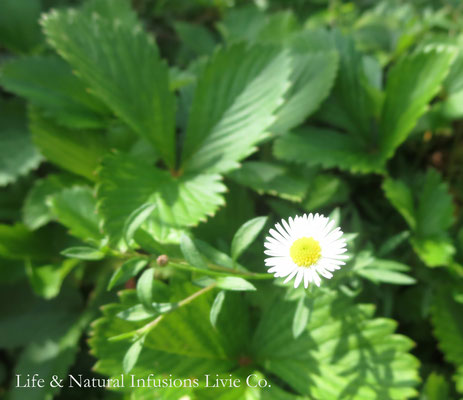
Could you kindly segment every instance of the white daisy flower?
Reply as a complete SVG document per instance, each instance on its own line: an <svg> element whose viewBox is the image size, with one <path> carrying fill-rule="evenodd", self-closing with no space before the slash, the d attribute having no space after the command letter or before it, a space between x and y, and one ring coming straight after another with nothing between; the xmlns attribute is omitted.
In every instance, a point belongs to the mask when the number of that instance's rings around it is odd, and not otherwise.
<svg viewBox="0 0 463 400"><path fill-rule="evenodd" d="M295 277L294 285L296 289L304 279L304 286L306 289L311 281L320 287L321 279L319 275L329 279L333 276L332 272L339 269L341 265L345 265L344 261L348 256L342 254L346 252L346 241L342 237L343 233L339 228L333 229L335 221L321 215L309 213L309 215L297 216L294 219L290 217L288 221L283 220L275 225L276 229L269 229L270 236L266 237L265 248L265 254L269 256L265 261L269 273L274 273L274 277L286 277L284 284Z"/></svg>

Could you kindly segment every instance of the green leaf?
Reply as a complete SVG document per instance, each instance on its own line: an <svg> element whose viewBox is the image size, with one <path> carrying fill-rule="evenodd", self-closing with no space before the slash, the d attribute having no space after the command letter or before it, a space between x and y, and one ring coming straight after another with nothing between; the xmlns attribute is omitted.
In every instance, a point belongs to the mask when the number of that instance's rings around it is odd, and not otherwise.
<svg viewBox="0 0 463 400"><path fill-rule="evenodd" d="M292 326L297 303L282 300L279 296L267 307L258 326L252 341L253 357L267 372L277 376L288 384L297 393L318 399L339 399L343 397L369 399L409 399L417 394L414 388L418 383L418 362L409 352L414 342L401 335L395 334L396 323L390 319L374 318L374 306L353 304L351 299L334 292L321 292L315 296L311 316L305 330L298 338L294 339Z"/></svg>
<svg viewBox="0 0 463 400"><path fill-rule="evenodd" d="M144 204L150 203L157 205L153 212L143 225L144 229L155 237L159 237L160 229L180 229L186 226L192 226L205 219L206 215L213 215L219 206L225 204L221 194L225 189L218 175L200 175L196 176L186 175L176 178L170 174L128 155L118 154L105 157L99 176L99 186L97 192L99 203L99 210L102 216L104 229L110 236L112 242L116 243L122 239L125 221L133 211Z"/></svg>
<svg viewBox="0 0 463 400"><path fill-rule="evenodd" d="M285 132L297 126L305 120L319 107L322 102L328 95L331 89L335 79L338 65L338 56L334 48L327 47L323 49L314 46L313 42L321 39L325 43L329 43L330 39L328 35L322 31L303 31L293 37L288 45L291 57L292 71L290 78L292 84L285 96L285 103L277 110L276 117L276 121L270 129L271 132L280 133Z"/></svg>
<svg viewBox="0 0 463 400"><path fill-rule="evenodd" d="M417 224L416 220L415 211L414 199L411 191L409 187L402 181L389 178L383 182L383 189L386 196L392 204L407 222L411 229L415 229Z"/></svg>
<svg viewBox="0 0 463 400"><path fill-rule="evenodd" d="M311 180L307 179L310 189L306 191L306 196L303 202L304 209L310 211L346 202L348 199L349 191L349 187L346 182L342 178L332 174L317 173Z"/></svg>
<svg viewBox="0 0 463 400"><path fill-rule="evenodd" d="M308 299L303 295L298 301L297 306L295 311L292 325L292 329L293 337L296 339L304 332L308 324L311 311L311 307L308 306ZM312 304L309 305L312 306Z"/></svg>
<svg viewBox="0 0 463 400"><path fill-rule="evenodd" d="M361 276L376 283L387 283L399 285L409 285L417 283L415 279L405 274L395 271L384 269L375 268L371 267L372 268L365 268L358 271L356 273Z"/></svg>
<svg viewBox="0 0 463 400"><path fill-rule="evenodd" d="M23 225L19 224L13 225L0 225L0 256L8 259L19 260L27 259L31 260L44 261L46 262L55 257L61 242L57 240L56 233L51 229L46 228L33 232ZM62 236L62 231L58 233Z"/></svg>
<svg viewBox="0 0 463 400"><path fill-rule="evenodd" d="M181 21L175 21L174 26L175 30L181 42L183 48L191 52L196 56L207 55L212 53L216 45L216 41L212 33L203 25L193 24Z"/></svg>
<svg viewBox="0 0 463 400"><path fill-rule="evenodd" d="M419 400L446 400L450 399L449 394L449 385L445 377L434 372L432 372L428 377L424 386L422 394Z"/></svg>
<svg viewBox="0 0 463 400"><path fill-rule="evenodd" d="M148 261L146 258L142 258L134 257L127 261L114 272L108 284L107 290L110 290L116 286L124 283L131 278L135 276L147 265Z"/></svg>
<svg viewBox="0 0 463 400"><path fill-rule="evenodd" d="M103 259L105 257L105 253L97 249L91 247L79 246L71 247L66 249L61 252L62 255L66 257L79 259L84 260L90 260L90 261Z"/></svg>
<svg viewBox="0 0 463 400"><path fill-rule="evenodd" d="M25 119L25 114L23 106L18 101L7 101L0 98L0 187L16 181L21 176L25 175L34 169L38 167L42 159L33 144L26 126Z"/></svg>
<svg viewBox="0 0 463 400"><path fill-rule="evenodd" d="M385 241L384 242L379 249L376 254L380 257L387 255L393 251L410 237L410 231L406 230L408 231L404 231L392 236Z"/></svg>
<svg viewBox="0 0 463 400"><path fill-rule="evenodd" d="M47 382L52 382L52 376L65 377L75 361L76 354L79 349L79 342L85 329L95 317L100 303L97 287L85 310L76 313L76 305L72 306L66 298L62 296L56 300L60 308L55 308L57 320L50 319L41 315L51 311L33 307L28 311L32 315L23 315L22 318L30 318L18 322L22 322L21 330L30 330L34 336L20 356L18 362L15 366L15 375L20 374L24 377L32 371L42 378ZM61 388L50 385L44 385L43 388L37 387L24 388L13 385L10 394L10 399L21 400L26 397L33 400L53 399ZM40 329L47 331L45 337L40 335ZM67 319L67 323L61 328L57 328ZM33 326L40 321L43 326ZM67 288L66 292L71 292L71 288ZM29 321L34 321L33 325Z"/></svg>
<svg viewBox="0 0 463 400"><path fill-rule="evenodd" d="M57 217L58 221L69 229L71 234L85 241L93 243L98 243L104 238L99 229L100 220L96 212L96 200L90 188L85 186L75 186L73 187L64 189L50 198L49 202L53 214Z"/></svg>
<svg viewBox="0 0 463 400"><path fill-rule="evenodd" d="M138 298L142 304L147 310L151 310L151 305L153 301L152 294L153 290L154 274L154 268L149 268L145 270L138 280L136 288Z"/></svg>
<svg viewBox="0 0 463 400"><path fill-rule="evenodd" d="M456 375L458 390L463 393L462 377L463 353L463 305L455 302L446 288L440 288L436 294L431 309L431 318L434 334L438 340L439 347L445 355L446 360L454 364L458 369L458 375Z"/></svg>
<svg viewBox="0 0 463 400"><path fill-rule="evenodd" d="M43 109L44 113L60 123L72 128L99 128L104 127L104 119L108 117L108 113L105 107L93 96L88 93L80 80L73 75L71 70L65 62L56 56L31 56L12 60L2 65L0 79L0 83L7 90L17 95L24 97L34 105Z"/></svg>
<svg viewBox="0 0 463 400"><path fill-rule="evenodd" d="M453 224L454 218L454 206L452 197L449 192L449 186L435 169L429 168L420 185L419 200L416 212L417 218L417 235L425 237L439 235L443 230L447 230Z"/></svg>
<svg viewBox="0 0 463 400"><path fill-rule="evenodd" d="M53 121L43 116L37 110L33 110L30 114L30 127L34 143L36 144L42 154L51 162L66 170L91 180L95 180L95 171L101 160L108 150L107 144L102 132L96 131L73 130L59 126Z"/></svg>
<svg viewBox="0 0 463 400"><path fill-rule="evenodd" d="M28 193L24 201L23 209L22 211L24 224L31 230L35 230L47 224L54 218L48 203L48 199L59 192L67 186L78 183L78 180L71 175L59 174L61 175L54 174L42 179L36 180L32 188Z"/></svg>
<svg viewBox="0 0 463 400"><path fill-rule="evenodd" d="M41 0L2 0L2 11L0 14L0 42L2 46L16 53L26 53L34 50L39 45L42 40L38 21L41 11Z"/></svg>
<svg viewBox="0 0 463 400"><path fill-rule="evenodd" d="M386 196L392 204L403 216L413 232L410 240L416 252L426 265L431 267L447 265L451 262L455 249L448 235L448 230L453 223L454 205L447 185L436 170L429 168L425 175L418 175L408 184L402 180L394 180L390 178L384 181L383 188Z"/></svg>
<svg viewBox="0 0 463 400"><path fill-rule="evenodd" d="M303 176L297 175L291 171L288 167L274 163L263 162L259 161L250 161L242 164L240 168L232 172L227 176L240 184L248 187L260 194L266 193L293 201L301 201L303 198L309 186L309 182Z"/></svg>
<svg viewBox="0 0 463 400"><path fill-rule="evenodd" d="M183 234L180 239L180 248L185 259L189 264L200 269L208 270L208 266L206 262L197 248L193 240L187 235Z"/></svg>
<svg viewBox="0 0 463 400"><path fill-rule="evenodd" d="M442 45L438 46L429 45L402 59L389 71L381 117L381 123L379 132L381 155L386 160L393 155L394 151L406 138L415 125L419 117L425 113L428 103L437 93L455 57L455 49L451 47Z"/></svg>
<svg viewBox="0 0 463 400"><path fill-rule="evenodd" d="M167 165L171 168L175 168L175 96L169 89L168 67L161 59L154 39L144 31L140 24L130 18L113 20L111 15L101 15L94 10L90 13L73 10L47 13L41 20L48 40L61 56L68 61L81 79L90 86L92 93L99 98L121 119L142 137L149 141L159 152Z"/></svg>
<svg viewBox="0 0 463 400"><path fill-rule="evenodd" d="M235 291L255 291L256 287L248 281L242 278L236 277L222 277L217 279L217 287L224 290Z"/></svg>
<svg viewBox="0 0 463 400"><path fill-rule="evenodd" d="M151 204L147 203L142 205L131 213L129 217L126 221L123 231L123 236L128 247L136 232L140 227L152 213L155 207L155 204Z"/></svg>
<svg viewBox="0 0 463 400"><path fill-rule="evenodd" d="M204 69L198 80L190 113L182 155L182 166L185 171L196 172L222 173L237 168L239 161L253 152L257 143L264 138L266 130L273 123L275 111L282 102L287 87L290 70L289 59L286 53L276 48L257 45L251 47L242 43L223 48L216 52Z"/></svg>
<svg viewBox="0 0 463 400"><path fill-rule="evenodd" d="M356 259L356 261L352 269L354 273L375 283L387 283L401 285L407 285L416 283L416 280L412 277L404 273L410 270L410 267L404 264L394 261L374 258L369 251L360 252Z"/></svg>
<svg viewBox="0 0 463 400"><path fill-rule="evenodd" d="M223 303L224 303L226 292L224 291L220 291L216 296L213 303L211 307L209 319L213 327L216 327L218 317L222 308Z"/></svg>
<svg viewBox="0 0 463 400"><path fill-rule="evenodd" d="M132 370L136 363L139 357L140 353L143 348L144 343L146 335L144 335L134 342L126 353L123 359L122 365L124 373L128 374Z"/></svg>
<svg viewBox="0 0 463 400"><path fill-rule="evenodd" d="M376 115L380 103L379 94L375 88L369 83L364 70L363 56L355 47L355 42L351 36L343 36L339 31L335 31L332 36L339 54L339 69L334 87L329 97L320 110L319 118L331 125L341 129L347 131L352 146L357 148L357 152L365 152L366 148L373 144L371 136L372 117Z"/></svg>
<svg viewBox="0 0 463 400"><path fill-rule="evenodd" d="M453 259L453 255L455 254L455 248L450 238L445 236L443 237L434 237L430 238L414 237L410 238L410 241L415 251L425 264L431 267L435 267L447 265L450 265Z"/></svg>
<svg viewBox="0 0 463 400"><path fill-rule="evenodd" d="M224 38L229 41L255 40L259 33L265 26L267 23L267 18L265 13L253 5L252 6L248 5L247 7L231 8L225 15L223 20L218 24L218 28Z"/></svg>
<svg viewBox="0 0 463 400"><path fill-rule="evenodd" d="M79 262L76 260L65 260L60 264L38 265L34 265L30 262L26 262L26 271L33 290L40 296L46 299L50 299L55 297L59 294L63 281L73 268L77 266Z"/></svg>
<svg viewBox="0 0 463 400"><path fill-rule="evenodd" d="M317 116L329 128L304 127L282 137L275 142L274 152L277 158L309 165L321 165L326 168L337 167L353 172L370 173L384 173L386 161L394 154L395 150L406 138L415 125L418 119L425 111L427 105L436 94L453 60L454 50L448 46L430 47L416 51L400 60L392 69L388 77L385 94L367 79L365 63L362 54L356 51L353 40L336 33L334 36L341 58L340 68L334 89ZM344 132L335 131L334 127Z"/></svg>
<svg viewBox="0 0 463 400"><path fill-rule="evenodd" d="M277 139L274 143L274 153L277 158L286 161L304 164L308 166L321 165L325 168L337 167L354 172L366 173L375 172L379 173L384 172L384 167L378 157L377 152L373 151L369 152L360 147L355 139L346 134L339 133L331 129L310 127L302 127Z"/></svg>
<svg viewBox="0 0 463 400"><path fill-rule="evenodd" d="M235 234L232 241L231 246L231 252L232 258L235 262L239 257L251 244L257 237L264 227L267 221L267 217L256 217L242 225Z"/></svg>
<svg viewBox="0 0 463 400"><path fill-rule="evenodd" d="M241 296L237 293L227 293L215 328L210 324L204 322L208 320L214 295L212 290L200 296L190 303L164 315L163 319L146 337L143 350L140 354L138 361L131 373L142 377L154 371L156 378L168 373L175 377L203 376L212 371L219 374L238 367L238 360L245 345L249 340L250 331L247 308ZM143 322L136 323L120 319L116 315L122 311L137 305L138 300L134 291L123 291L119 303L106 305L103 310L103 317L93 324L90 342L92 353L99 359L94 369L100 373L111 376L120 376L122 372L122 360L129 346L123 341L108 341L108 338L132 331L135 327L143 326ZM197 287L187 283L179 285L172 282L169 296L154 293L156 301L176 303L197 291Z"/></svg>
<svg viewBox="0 0 463 400"><path fill-rule="evenodd" d="M143 304L138 304L122 311L117 314L118 318L128 321L139 321L149 319L147 318L153 319L162 314L167 313L177 308L177 303L154 303L150 303L148 308Z"/></svg>
<svg viewBox="0 0 463 400"><path fill-rule="evenodd" d="M12 285L2 285L0 292L0 323L2 327L0 331L0 346L4 348L13 349L33 343L40 343L64 335L81 311L81 301L80 294L72 287L67 287L54 299L46 300L39 297L33 293L28 282L24 282Z"/></svg>

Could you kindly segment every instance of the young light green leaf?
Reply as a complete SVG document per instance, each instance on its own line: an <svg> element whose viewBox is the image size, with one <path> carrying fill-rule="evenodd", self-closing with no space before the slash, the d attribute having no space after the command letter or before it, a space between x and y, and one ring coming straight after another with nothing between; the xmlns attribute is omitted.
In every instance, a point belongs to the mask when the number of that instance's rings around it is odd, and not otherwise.
<svg viewBox="0 0 463 400"><path fill-rule="evenodd" d="M406 274L392 270L382 269L372 267L370 268L364 268L356 271L357 274L375 283L386 283L400 285L411 285L416 283L416 279Z"/></svg>
<svg viewBox="0 0 463 400"><path fill-rule="evenodd" d="M153 299L153 293L154 270L153 268L149 268L145 270L138 280L136 288L138 298L142 304L146 309L150 310Z"/></svg>
<svg viewBox="0 0 463 400"><path fill-rule="evenodd" d="M124 320L129 321L138 321L145 320L149 318L153 319L160 315L171 311L177 308L177 303L151 303L148 310L143 304L138 304L122 311L117 313L117 317Z"/></svg>
<svg viewBox="0 0 463 400"><path fill-rule="evenodd" d="M126 244L129 246L136 231L146 220L152 213L156 206L155 204L149 203L145 203L131 213L129 217L126 221L124 226L123 233Z"/></svg>
<svg viewBox="0 0 463 400"><path fill-rule="evenodd" d="M241 254L247 249L256 238L264 227L267 221L267 217L257 217L243 224L234 235L231 245L231 255L233 260L236 261Z"/></svg>
<svg viewBox="0 0 463 400"><path fill-rule="evenodd" d="M107 290L109 291L116 286L125 283L129 279L135 276L146 266L148 262L147 258L134 257L127 261L114 272L108 284Z"/></svg>
<svg viewBox="0 0 463 400"><path fill-rule="evenodd" d="M219 315L222 308L223 303L225 299L226 292L224 291L220 291L216 296L210 310L210 321L213 327L216 327L217 320Z"/></svg>
<svg viewBox="0 0 463 400"><path fill-rule="evenodd" d="M255 291L256 287L245 279L237 277L221 277L217 279L217 287L221 289L233 291Z"/></svg>
<svg viewBox="0 0 463 400"><path fill-rule="evenodd" d="M445 376L432 372L428 377L424 385L422 393L420 400L450 400L449 393L450 390L448 381Z"/></svg>
<svg viewBox="0 0 463 400"><path fill-rule="evenodd" d="M92 261L93 260L100 260L105 257L105 253L97 249L92 247L80 246L72 247L66 249L61 252L62 255L66 256L66 257Z"/></svg>
<svg viewBox="0 0 463 400"><path fill-rule="evenodd" d="M92 93L104 102L111 110L137 133L148 141L157 149L168 166L174 169L176 156L175 143L175 95L169 89L168 67L161 59L155 41L143 28L139 23L130 18L106 18L96 10L90 12L67 10L45 14L41 22L49 42L71 65L78 75L91 89Z"/></svg>
<svg viewBox="0 0 463 400"><path fill-rule="evenodd" d="M196 246L194 242L188 235L184 234L180 239L180 247L183 254L187 262L193 266L202 269L208 269L208 265L199 251Z"/></svg>
<svg viewBox="0 0 463 400"><path fill-rule="evenodd" d="M306 296L302 296L298 301L292 325L292 330L294 338L297 339L307 327L311 311L311 308L308 307L309 300Z"/></svg>
<svg viewBox="0 0 463 400"><path fill-rule="evenodd" d="M124 356L122 364L124 373L128 374L132 370L136 363L139 357L140 353L143 348L144 343L146 335L143 336L136 340L130 347Z"/></svg>

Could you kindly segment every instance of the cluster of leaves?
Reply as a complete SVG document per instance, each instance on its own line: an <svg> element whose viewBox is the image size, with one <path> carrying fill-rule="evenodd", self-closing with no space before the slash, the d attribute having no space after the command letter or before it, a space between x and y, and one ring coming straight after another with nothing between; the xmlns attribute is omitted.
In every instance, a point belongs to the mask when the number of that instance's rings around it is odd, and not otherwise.
<svg viewBox="0 0 463 400"><path fill-rule="evenodd" d="M417 8L390 0L371 7L351 4L295 1L291 10L285 2L274 0L242 5L229 1L162 2L118 0L67 1L3 0L0 9L0 308L0 393L11 399L40 399L86 397L136 399L408 399L439 400L463 395L463 231L459 206L463 198L463 102L463 33L456 22L462 10L454 6ZM276 220L307 212L328 213L346 233L350 262L319 288L293 289L264 272L263 234ZM37 374L46 379L71 373L87 377L138 378L197 380L200 384L158 388L132 387L72 390L49 387L17 388L15 375ZM245 380L250 375L267 380L267 387L204 388L204 375Z"/></svg>

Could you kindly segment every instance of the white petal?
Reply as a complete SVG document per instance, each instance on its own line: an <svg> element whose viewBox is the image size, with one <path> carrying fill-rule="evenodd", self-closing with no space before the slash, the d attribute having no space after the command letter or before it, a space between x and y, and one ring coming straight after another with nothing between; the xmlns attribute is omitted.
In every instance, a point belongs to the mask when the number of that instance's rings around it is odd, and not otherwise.
<svg viewBox="0 0 463 400"><path fill-rule="evenodd" d="M284 283L286 283L290 281L296 274L297 273L299 268L294 268L294 270L288 275L284 281Z"/></svg>
<svg viewBox="0 0 463 400"><path fill-rule="evenodd" d="M304 273L304 268L299 268L296 276L294 284L294 288L297 288L300 284L302 280Z"/></svg>
<svg viewBox="0 0 463 400"><path fill-rule="evenodd" d="M304 287L307 289L309 285L310 282L312 282L312 277L309 269L305 268L304 271Z"/></svg>

